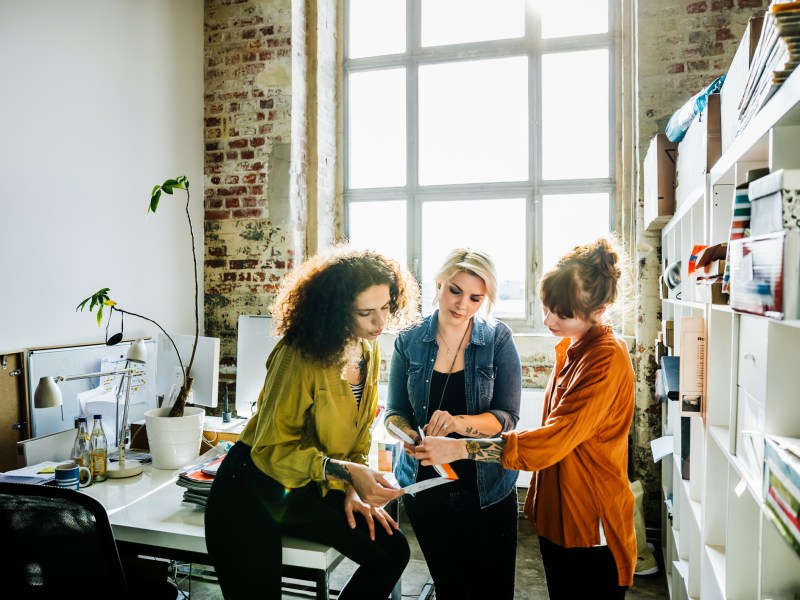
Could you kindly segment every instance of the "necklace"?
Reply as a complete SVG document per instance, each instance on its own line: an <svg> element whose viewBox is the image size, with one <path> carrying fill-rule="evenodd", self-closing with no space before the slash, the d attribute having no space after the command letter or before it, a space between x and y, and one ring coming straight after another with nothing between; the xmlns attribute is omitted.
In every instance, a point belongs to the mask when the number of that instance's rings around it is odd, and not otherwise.
<svg viewBox="0 0 800 600"><path fill-rule="evenodd" d="M437 410L440 410L446 390L448 382L453 371L454 366L462 345L470 329L471 323L469 323L459 343L447 374L447 377L443 386L442 393L438 405ZM441 335L440 336L443 342L445 341ZM450 356L449 347L448 349L448 356ZM447 346L446 341L444 346L448 347Z"/></svg>
<svg viewBox="0 0 800 600"><path fill-rule="evenodd" d="M452 351L450 347L447 343L440 331L437 330L437 335L446 348L446 352L448 357L452 356ZM467 327L459 345L457 352L459 350L465 336L466 336L466 332L469 328L469 323Z"/></svg>

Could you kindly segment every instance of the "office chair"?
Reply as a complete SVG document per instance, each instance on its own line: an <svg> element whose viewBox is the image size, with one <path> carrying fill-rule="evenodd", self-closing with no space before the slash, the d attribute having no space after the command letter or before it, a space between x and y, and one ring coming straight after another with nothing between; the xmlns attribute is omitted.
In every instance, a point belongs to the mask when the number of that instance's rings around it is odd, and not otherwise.
<svg viewBox="0 0 800 600"><path fill-rule="evenodd" d="M145 597L149 600L175 600L178 594L177 586L167 580L143 580L138 577L130 583L126 577L106 511L97 500L74 490L59 488L55 486L0 482L0 577L4 589L14 591L7 597L18 598L61 598L70 592L89 593L111 598Z"/></svg>

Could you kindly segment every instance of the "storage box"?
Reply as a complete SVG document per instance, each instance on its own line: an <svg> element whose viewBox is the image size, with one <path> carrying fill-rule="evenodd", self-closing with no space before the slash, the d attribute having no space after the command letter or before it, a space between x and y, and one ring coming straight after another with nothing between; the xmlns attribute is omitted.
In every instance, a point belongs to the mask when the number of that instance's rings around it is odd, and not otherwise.
<svg viewBox="0 0 800 600"><path fill-rule="evenodd" d="M723 305L728 304L728 295L722 292L722 281L709 282L701 279L695 282L695 301L705 303Z"/></svg>
<svg viewBox="0 0 800 600"><path fill-rule="evenodd" d="M800 170L792 169L785 170L781 169L754 181L749 186L748 193L751 204L750 232L752 236L778 232L782 230L795 231L800 230Z"/></svg>
<svg viewBox="0 0 800 600"><path fill-rule="evenodd" d="M749 75L750 65L759 40L763 22L763 14L750 19L726 75L721 91L720 103L721 125L721 149L724 153L730 146L735 138L738 125L739 106Z"/></svg>
<svg viewBox="0 0 800 600"><path fill-rule="evenodd" d="M781 319L800 319L800 302L798 298L798 289L800 285L800 231L782 231L780 232L733 240L730 245L730 262L731 266L730 289L730 304L734 310Z"/></svg>
<svg viewBox="0 0 800 600"><path fill-rule="evenodd" d="M696 194L705 192L705 176L711 169L721 155L720 118L720 94L709 94L707 108L695 118L679 145L676 166L676 207L681 205Z"/></svg>
<svg viewBox="0 0 800 600"><path fill-rule="evenodd" d="M662 323L662 329L663 341L665 345L669 348L674 348L674 320L663 320Z"/></svg>
<svg viewBox="0 0 800 600"><path fill-rule="evenodd" d="M669 141L664 133L660 133L652 138L643 164L644 180L644 227L649 230L660 230L675 212L675 166L678 144Z"/></svg>
<svg viewBox="0 0 800 600"><path fill-rule="evenodd" d="M681 416L693 417L702 415L704 408L705 372L706 358L706 335L705 320L701 317L682 317L680 321L680 354L679 388Z"/></svg>

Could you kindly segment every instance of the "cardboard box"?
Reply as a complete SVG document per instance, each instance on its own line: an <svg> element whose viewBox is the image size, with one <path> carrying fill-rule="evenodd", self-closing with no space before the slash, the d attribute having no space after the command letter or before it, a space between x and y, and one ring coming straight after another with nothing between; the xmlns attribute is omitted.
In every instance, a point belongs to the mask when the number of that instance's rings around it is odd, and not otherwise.
<svg viewBox="0 0 800 600"><path fill-rule="evenodd" d="M679 145L676 166L676 206L680 206L696 193L702 193L705 189L705 177L720 157L721 153L720 116L720 94L709 94L707 108L696 116Z"/></svg>
<svg viewBox="0 0 800 600"><path fill-rule="evenodd" d="M729 148L736 136L739 114L739 105L749 76L750 66L759 40L763 22L763 14L750 18L726 75L721 91L720 105L721 123L721 149L723 153Z"/></svg>
<svg viewBox="0 0 800 600"><path fill-rule="evenodd" d="M695 301L699 302L722 305L728 304L728 295L722 292L722 282L720 277L719 281L710 282L699 278L695 283Z"/></svg>
<svg viewBox="0 0 800 600"><path fill-rule="evenodd" d="M662 323L662 335L663 343L669 348L674 348L674 320L663 320Z"/></svg>
<svg viewBox="0 0 800 600"><path fill-rule="evenodd" d="M748 195L751 203L750 232L752 236L778 232L783 230L794 231L800 230L800 169L781 169L751 182L748 191Z"/></svg>
<svg viewBox="0 0 800 600"><path fill-rule="evenodd" d="M800 231L782 231L780 232L733 240L730 245L730 303L733 310L782 319L800 319Z"/></svg>
<svg viewBox="0 0 800 600"><path fill-rule="evenodd" d="M649 230L660 230L675 212L675 166L678 144L669 141L664 133L660 133L652 138L643 164L644 182L644 227Z"/></svg>
<svg viewBox="0 0 800 600"><path fill-rule="evenodd" d="M703 278L712 278L718 276L724 275L725 265L725 260L727 252L727 242L717 244L708 246L698 253L695 265L695 275L698 279Z"/></svg>

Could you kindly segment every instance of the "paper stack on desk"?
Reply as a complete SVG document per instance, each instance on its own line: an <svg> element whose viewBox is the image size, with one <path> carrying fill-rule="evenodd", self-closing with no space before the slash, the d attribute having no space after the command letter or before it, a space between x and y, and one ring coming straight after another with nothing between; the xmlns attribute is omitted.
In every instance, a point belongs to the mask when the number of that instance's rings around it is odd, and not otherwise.
<svg viewBox="0 0 800 600"><path fill-rule="evenodd" d="M207 461L197 464L182 472L178 475L177 485L186 488L182 501L204 507L207 501L217 468L226 455L222 455L213 457Z"/></svg>

